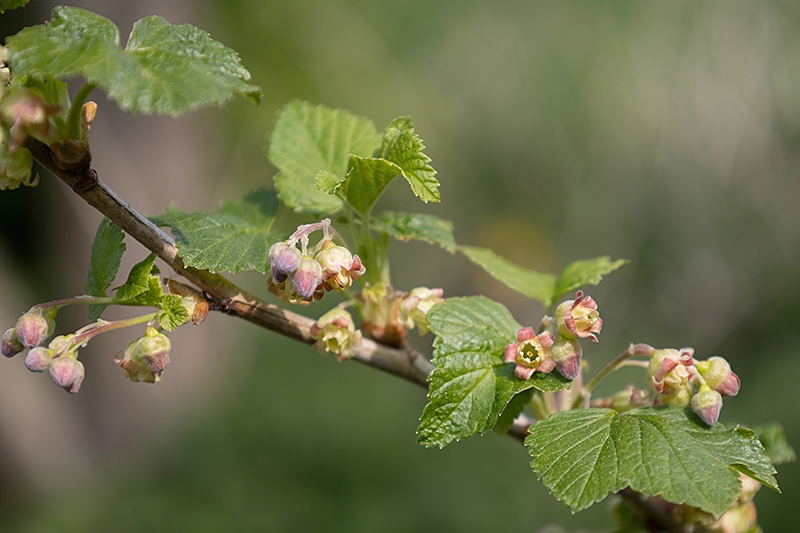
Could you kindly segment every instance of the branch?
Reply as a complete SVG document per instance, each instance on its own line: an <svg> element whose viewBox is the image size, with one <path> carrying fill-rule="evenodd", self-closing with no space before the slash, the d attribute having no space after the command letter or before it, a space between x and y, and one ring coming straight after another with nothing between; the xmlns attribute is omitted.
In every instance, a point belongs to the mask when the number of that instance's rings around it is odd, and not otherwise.
<svg viewBox="0 0 800 533"><path fill-rule="evenodd" d="M212 309L243 319L256 325L307 344L315 343L309 332L314 320L280 308L242 290L220 275L185 266L178 254L178 250L172 238L125 202L100 180L91 166L91 156L85 146L77 159L72 152L68 162L63 160L45 144L29 136L23 144L32 154L33 158L93 207L116 224L146 248L153 252L176 272L203 290L212 303ZM434 367L422 354L410 348L402 350L387 346L365 338L360 347L354 348L354 360L428 388L427 377ZM655 507L647 497L626 489L621 495L658 525L671 532L684 531L672 518ZM521 415L514 424L508 434L522 441L528 434L528 429L535 421Z"/></svg>

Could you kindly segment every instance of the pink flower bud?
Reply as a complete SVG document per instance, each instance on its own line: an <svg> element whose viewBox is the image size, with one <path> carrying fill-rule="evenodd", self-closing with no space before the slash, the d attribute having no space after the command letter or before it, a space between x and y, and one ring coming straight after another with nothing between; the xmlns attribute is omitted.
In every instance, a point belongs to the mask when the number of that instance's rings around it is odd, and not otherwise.
<svg viewBox="0 0 800 533"><path fill-rule="evenodd" d="M289 276L289 280L298 295L304 299L308 300L312 298L317 288L321 284L323 275L321 266L312 258L307 256L302 258L296 271Z"/></svg>
<svg viewBox="0 0 800 533"><path fill-rule="evenodd" d="M733 396L737 395L740 388L740 380L738 376L732 372L729 364L723 357L714 356L705 361L698 361L696 364L697 370L704 379L707 385L724 396Z"/></svg>
<svg viewBox="0 0 800 533"><path fill-rule="evenodd" d="M48 348L42 347L36 347L31 349L25 360L25 365L28 370L32 372L43 372L49 369L54 356L54 351Z"/></svg>
<svg viewBox="0 0 800 533"><path fill-rule="evenodd" d="M518 343L506 345L504 352L504 362L509 363L516 363L515 373L519 379L529 380L535 371L549 373L557 366L550 358L548 352L555 340L552 334L546 331L537 336L531 326L518 330Z"/></svg>
<svg viewBox="0 0 800 533"><path fill-rule="evenodd" d="M441 288L429 289L425 287L419 287L412 290L400 303L398 321L408 329L412 329L416 325L419 329L420 335L425 335L428 331L428 322L427 315L431 308L436 304L443 301L443 291Z"/></svg>
<svg viewBox="0 0 800 533"><path fill-rule="evenodd" d="M691 405L692 409L706 424L713 425L717 422L722 406L722 397L720 393L704 386L691 400Z"/></svg>
<svg viewBox="0 0 800 533"><path fill-rule="evenodd" d="M279 242L272 245L268 254L272 276L278 283L286 280L287 276L293 273L298 269L301 259L301 255L295 246L286 242Z"/></svg>
<svg viewBox="0 0 800 533"><path fill-rule="evenodd" d="M41 312L33 311L22 315L18 321L15 327L17 339L28 349L41 345L52 333L54 328L54 322L49 320L43 316Z"/></svg>
<svg viewBox="0 0 800 533"><path fill-rule="evenodd" d="M559 336L558 340L550 347L549 355L558 370L566 379L573 380L579 375L581 369L580 365L582 353L582 348L578 340L566 338Z"/></svg>
<svg viewBox="0 0 800 533"><path fill-rule="evenodd" d="M10 328L3 335L0 349L0 353L6 357L10 358L24 350L25 346L16 338L15 328Z"/></svg>
<svg viewBox="0 0 800 533"><path fill-rule="evenodd" d="M353 348L362 345L362 333L355 329L351 315L339 307L332 309L323 315L311 328L310 332L312 337L319 340L314 344L315 349L321 353L334 353L340 361L351 358L353 354Z"/></svg>
<svg viewBox="0 0 800 533"><path fill-rule="evenodd" d="M166 334L160 332L154 327L148 326L144 337L138 340L138 354L153 374L159 374L166 368L170 361L169 354L171 347L170 341Z"/></svg>
<svg viewBox="0 0 800 533"><path fill-rule="evenodd" d="M85 375L84 367L80 361L69 355L63 355L53 359L49 367L49 374L53 381L59 386L71 394L76 394L79 390Z"/></svg>
<svg viewBox="0 0 800 533"><path fill-rule="evenodd" d="M355 279L357 279L365 273L365 268L362 264L360 259L357 255L353 256L349 250L328 240L322 245L322 249L316 254L315 259L322 268L323 276L323 281L328 290L332 290L339 291L348 289L352 284Z"/></svg>
<svg viewBox="0 0 800 533"><path fill-rule="evenodd" d="M578 337L583 338L588 338L595 342L599 341L596 334L601 332L603 322L599 315L596 302L590 296L586 295L581 291L577 291L575 300L566 301L559 305L556 310L556 322L559 333L566 338L573 339Z"/></svg>

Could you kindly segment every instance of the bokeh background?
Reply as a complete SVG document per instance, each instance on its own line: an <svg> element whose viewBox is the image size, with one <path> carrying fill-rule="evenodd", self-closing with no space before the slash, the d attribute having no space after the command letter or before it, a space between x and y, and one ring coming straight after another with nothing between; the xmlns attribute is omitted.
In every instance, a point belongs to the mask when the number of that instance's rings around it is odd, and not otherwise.
<svg viewBox="0 0 800 533"><path fill-rule="evenodd" d="M601 342L586 352L595 369L633 341L665 347L694 346L699 357L724 354L743 381L740 396L726 400L721 421L751 425L773 420L784 424L790 443L799 444L800 335L800 4L790 1L556 2L420 0L117 1L72 1L112 19L126 36L134 20L153 14L199 26L237 51L267 95L259 110L244 100L177 119L124 115L96 91L100 110L91 134L95 165L102 179L143 213L157 213L173 201L184 209L213 209L219 201L271 182L275 170L261 155L276 110L296 96L371 117L380 129L397 115L411 115L439 174L443 203L424 206L399 182L380 200L383 208L428 212L454 221L457 242L486 246L528 268L554 271L573 260L601 255L629 258L632 263L591 290L606 320ZM537 482L519 443L491 434L434 451L414 444L417 420L425 401L423 390L365 367L321 358L309 348L217 315L202 325L173 335L172 364L157 387L126 382L110 359L135 333L110 333L80 352L88 373L80 394L70 397L43 377L28 373L19 359L0 361L0 530L17 532L264 531L534 531L551 522L572 529L609 527L606 503L574 516ZM82 293L91 242L100 217L44 171L40 187L0 193L0 330L33 303ZM506 304L521 323L538 323L542 308L498 284L459 257L419 243L396 244L392 252L396 287L443 286L447 295L485 294ZM756 499L766 532L795 531L800 469L793 463L778 468L783 496L763 489ZM41 0L0 17L2 36L47 19L54 2ZM83 310L68 310L58 320L62 332L82 326ZM262 279L244 274L235 280L258 294L267 295ZM130 241L123 270L146 255L141 247ZM605 392L643 376L627 369ZM326 308L321 303L304 311L317 316Z"/></svg>

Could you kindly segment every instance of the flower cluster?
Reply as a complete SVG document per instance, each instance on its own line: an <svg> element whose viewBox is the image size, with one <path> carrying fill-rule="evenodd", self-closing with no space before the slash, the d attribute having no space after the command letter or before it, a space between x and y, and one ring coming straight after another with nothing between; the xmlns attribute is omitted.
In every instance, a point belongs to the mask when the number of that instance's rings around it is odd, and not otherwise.
<svg viewBox="0 0 800 533"><path fill-rule="evenodd" d="M504 352L504 360L508 363L516 363L515 374L521 379L529 380L535 371L549 373L555 368L567 379L573 380L580 374L582 353L582 347L579 340L585 338L598 342L597 334L602 330L602 320L599 316L596 302L579 290L574 300L565 301L557 307L554 326L551 318L543 323L556 331L543 331L537 335L531 327L519 329L517 336L517 343L507 345Z"/></svg>
<svg viewBox="0 0 800 533"><path fill-rule="evenodd" d="M335 244L331 237L336 233L331 227L329 218L318 223L303 225L285 241L276 243L271 246L268 256L270 268L269 290L282 299L294 303L304 303L321 300L327 290L340 292L349 288L355 280L364 275L366 270L359 257L353 254L345 247ZM309 235L316 230L323 230L323 239L312 248L308 247ZM299 251L296 246L299 241L301 247Z"/></svg>
<svg viewBox="0 0 800 533"><path fill-rule="evenodd" d="M731 369L727 361L719 356L712 357L705 361L695 361L693 348L685 348L681 350L669 349L656 350L652 353L647 369L650 382L656 393L656 404L690 406L705 423L712 425L717 422L722 405L722 397L727 396L736 396L740 387L740 379Z"/></svg>

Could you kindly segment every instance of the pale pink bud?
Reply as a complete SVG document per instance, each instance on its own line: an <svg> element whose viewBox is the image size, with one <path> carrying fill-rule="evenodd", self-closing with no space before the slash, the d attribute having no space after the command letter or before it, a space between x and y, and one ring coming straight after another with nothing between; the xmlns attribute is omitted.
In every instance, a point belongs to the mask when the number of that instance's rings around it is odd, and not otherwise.
<svg viewBox="0 0 800 533"><path fill-rule="evenodd" d="M732 372L729 364L723 357L714 356L705 361L697 361L696 366L697 370L704 379L707 385L724 396L733 396L737 395L740 388L740 380L738 376Z"/></svg>
<svg viewBox="0 0 800 533"><path fill-rule="evenodd" d="M556 308L556 322L559 333L566 338L573 339L578 337L587 338L595 342L599 341L596 334L601 332L603 322L597 309L597 304L592 298L581 291L577 291L575 300L565 301Z"/></svg>
<svg viewBox="0 0 800 533"><path fill-rule="evenodd" d="M581 365L582 348L579 342L575 339L571 339L561 337L550 347L549 354L559 372L566 378L570 380L574 379L580 374Z"/></svg>
<svg viewBox="0 0 800 533"><path fill-rule="evenodd" d="M54 351L48 348L42 347L36 347L31 349L25 359L25 365L28 370L32 372L43 372L49 369L54 356Z"/></svg>
<svg viewBox="0 0 800 533"><path fill-rule="evenodd" d="M6 357L12 357L25 349L25 347L18 339L15 332L15 328L9 328L3 335L0 347L0 352Z"/></svg>
<svg viewBox="0 0 800 533"><path fill-rule="evenodd" d="M556 366L549 356L549 349L554 344L555 340L552 334L546 331L537 335L531 327L526 327L518 330L518 342L506 346L504 352L504 362L509 363L516 363L515 373L519 379L529 380L535 371L550 373Z"/></svg>
<svg viewBox="0 0 800 533"><path fill-rule="evenodd" d="M416 325L419 329L420 335L425 335L428 331L429 326L427 315L431 308L436 304L443 301L443 289L439 288L431 289L424 287L419 287L412 290L400 303L398 322L408 329L412 329Z"/></svg>
<svg viewBox="0 0 800 533"><path fill-rule="evenodd" d="M334 353L340 361L353 357L353 348L362 345L362 333L355 329L351 315L342 309L337 307L324 314L310 329L311 336L318 340L313 346L321 353Z"/></svg>
<svg viewBox="0 0 800 533"><path fill-rule="evenodd" d="M285 281L287 277L298 269L301 259L301 255L295 246L286 242L279 242L272 245L268 254L272 276L278 282Z"/></svg>
<svg viewBox="0 0 800 533"><path fill-rule="evenodd" d="M83 381L85 372L82 363L75 358L69 355L62 355L53 359L49 367L49 374L53 381L59 386L71 394L74 394L78 392Z"/></svg>
<svg viewBox="0 0 800 533"><path fill-rule="evenodd" d="M307 256L302 258L296 271L289 276L289 280L299 296L307 300L312 298L315 292L322 281L322 270L319 264L312 258Z"/></svg>
<svg viewBox="0 0 800 533"><path fill-rule="evenodd" d="M323 281L327 289L338 291L344 290L350 287L355 279L357 279L365 273L365 268L362 264L360 259L357 255L353 256L347 248L337 245L331 241L326 241L323 245L321 250L316 254L315 259L319 264L322 269L323 275Z"/></svg>
<svg viewBox="0 0 800 533"><path fill-rule="evenodd" d="M34 311L22 315L15 326L15 332L18 340L28 349L41 345L52 333L53 322L49 321L39 312Z"/></svg>
<svg viewBox="0 0 800 533"><path fill-rule="evenodd" d="M709 388L703 387L691 400L691 406L693 411L708 425L713 425L717 422L722 406L722 397L720 393Z"/></svg>

